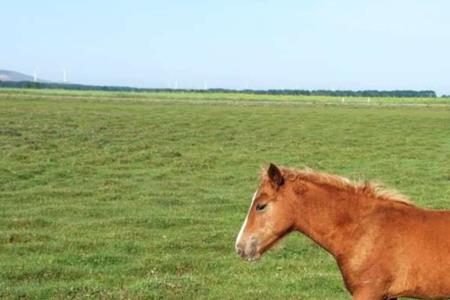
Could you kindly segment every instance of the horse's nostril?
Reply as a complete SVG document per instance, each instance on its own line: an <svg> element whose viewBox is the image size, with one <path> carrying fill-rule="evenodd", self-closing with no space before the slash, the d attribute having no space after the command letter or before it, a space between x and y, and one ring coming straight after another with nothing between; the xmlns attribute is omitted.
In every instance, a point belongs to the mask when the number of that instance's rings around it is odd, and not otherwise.
<svg viewBox="0 0 450 300"><path fill-rule="evenodd" d="M238 255L242 256L244 253L244 252L243 248L239 245L238 244L235 248L236 251Z"/></svg>

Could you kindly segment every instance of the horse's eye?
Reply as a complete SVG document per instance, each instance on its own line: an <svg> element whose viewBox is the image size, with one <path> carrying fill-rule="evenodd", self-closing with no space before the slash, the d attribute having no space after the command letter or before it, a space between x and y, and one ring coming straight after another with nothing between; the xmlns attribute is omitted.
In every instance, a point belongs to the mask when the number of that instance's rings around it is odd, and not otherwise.
<svg viewBox="0 0 450 300"><path fill-rule="evenodd" d="M256 211L262 211L266 208L267 204L268 203L262 204L258 203L256 206Z"/></svg>

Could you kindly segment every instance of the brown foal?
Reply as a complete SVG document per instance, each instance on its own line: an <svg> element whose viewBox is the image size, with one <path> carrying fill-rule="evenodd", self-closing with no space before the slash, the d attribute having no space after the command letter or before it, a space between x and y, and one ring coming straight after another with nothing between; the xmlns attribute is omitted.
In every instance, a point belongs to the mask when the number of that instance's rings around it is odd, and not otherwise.
<svg viewBox="0 0 450 300"><path fill-rule="evenodd" d="M441 298L450 297L450 211L436 211L420 208L412 204L403 196L395 192L384 190L372 183L356 184L342 177L307 170L299 171L286 168L279 168L272 164L262 175L260 186L254 195L247 217L237 238L235 248L239 255L248 260L256 260L276 242L290 232L296 230L306 235L334 256L342 274L346 287L355 299L392 299L402 296L421 298Z"/></svg>

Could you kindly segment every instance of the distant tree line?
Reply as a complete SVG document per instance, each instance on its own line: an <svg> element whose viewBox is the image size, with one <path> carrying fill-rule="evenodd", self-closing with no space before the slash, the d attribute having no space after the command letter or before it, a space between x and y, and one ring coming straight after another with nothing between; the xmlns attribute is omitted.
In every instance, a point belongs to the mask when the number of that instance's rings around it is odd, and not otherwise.
<svg viewBox="0 0 450 300"><path fill-rule="evenodd" d="M258 94L285 95L305 95L326 96L349 97L398 97L405 98L409 97L432 98L436 98L437 96L435 92L431 90L424 90L420 91L410 90L393 90L389 91L381 90L360 90L356 91L350 90L307 90L273 89L267 90L243 90L242 92Z"/></svg>
<svg viewBox="0 0 450 300"><path fill-rule="evenodd" d="M61 83L35 82L23 81L19 82L7 81L0 81L0 87L19 88L54 89L83 90L91 90L125 92L189 92L212 93L216 92L229 93L263 94L272 95L312 95L316 96L361 97L398 97L405 98L409 97L432 98L438 97L435 92L431 90L413 91L415 90L393 90L389 91L379 90L362 90L358 91L348 90L307 90L285 89L252 90L248 89L243 90L223 89L172 89L150 88L140 88L117 86L103 86Z"/></svg>

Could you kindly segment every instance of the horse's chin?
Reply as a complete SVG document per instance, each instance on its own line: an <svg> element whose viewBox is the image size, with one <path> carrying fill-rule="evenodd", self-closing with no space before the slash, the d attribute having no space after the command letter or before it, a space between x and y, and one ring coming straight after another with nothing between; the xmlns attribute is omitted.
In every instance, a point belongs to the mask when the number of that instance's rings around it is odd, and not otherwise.
<svg viewBox="0 0 450 300"><path fill-rule="evenodd" d="M262 244L259 239L255 237L252 237L247 245L243 246L239 246L239 243L236 247L236 252L245 260L251 262L259 260L264 253L269 250L280 240L276 237L265 241Z"/></svg>
<svg viewBox="0 0 450 300"><path fill-rule="evenodd" d="M270 240L265 243L266 244L261 245L257 251L258 255L260 256L271 249L277 246L281 240L282 239L276 238L271 240Z"/></svg>
<svg viewBox="0 0 450 300"><path fill-rule="evenodd" d="M245 254L241 257L247 261L252 262L259 260L265 252L271 249L278 241L279 240L275 240L268 243L265 246L261 247L256 247L251 249L245 253Z"/></svg>

